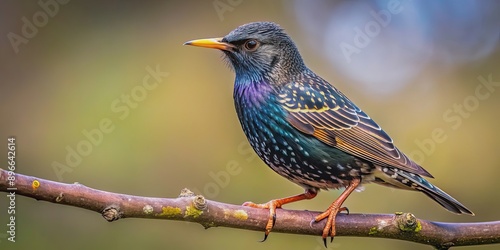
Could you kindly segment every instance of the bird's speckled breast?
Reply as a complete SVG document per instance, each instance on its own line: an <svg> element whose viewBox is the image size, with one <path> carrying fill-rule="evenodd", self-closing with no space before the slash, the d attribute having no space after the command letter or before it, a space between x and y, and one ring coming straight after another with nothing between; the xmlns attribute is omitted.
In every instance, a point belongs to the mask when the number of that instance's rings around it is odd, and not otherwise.
<svg viewBox="0 0 500 250"><path fill-rule="evenodd" d="M287 112L276 100L275 90L265 84L254 83L242 84L236 83L234 92L235 106L242 127L251 145L262 160L276 172L295 183L306 188L323 189L328 189L344 187L348 185L348 181L355 177L370 174L374 167L368 163L359 160L352 156L332 147L327 147L321 142L312 136L304 134L292 127L286 119Z"/></svg>

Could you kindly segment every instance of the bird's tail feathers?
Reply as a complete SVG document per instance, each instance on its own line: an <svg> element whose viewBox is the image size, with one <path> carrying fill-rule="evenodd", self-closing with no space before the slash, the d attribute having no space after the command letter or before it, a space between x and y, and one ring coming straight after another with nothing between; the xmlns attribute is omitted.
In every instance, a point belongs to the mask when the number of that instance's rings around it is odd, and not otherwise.
<svg viewBox="0 0 500 250"><path fill-rule="evenodd" d="M445 208L453 213L474 215L474 213L452 197L437 187L430 183L422 177L416 174L410 173L399 169L393 168L387 168L385 167L380 169L382 173L376 175L376 182L383 184L400 188L407 189L417 190L422 192Z"/></svg>

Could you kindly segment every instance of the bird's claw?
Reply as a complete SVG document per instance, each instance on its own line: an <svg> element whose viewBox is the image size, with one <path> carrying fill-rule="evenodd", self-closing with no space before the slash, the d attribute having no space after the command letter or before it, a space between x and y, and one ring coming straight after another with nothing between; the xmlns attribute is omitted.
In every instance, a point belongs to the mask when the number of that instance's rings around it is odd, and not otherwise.
<svg viewBox="0 0 500 250"><path fill-rule="evenodd" d="M259 242L263 242L266 241L271 230L274 226L276 221L276 214L275 212L272 216L272 225L270 229L267 229L267 225L266 227L265 236L264 234L264 239Z"/></svg>
<svg viewBox="0 0 500 250"><path fill-rule="evenodd" d="M327 237L326 237L324 238L323 239L323 240L325 248L329 247L327 245ZM332 237L330 239L330 243L332 243L334 239L334 237L333 236L329 236Z"/></svg>
<svg viewBox="0 0 500 250"><path fill-rule="evenodd" d="M323 213L317 216L310 222L310 226L312 227L313 223L316 223L326 218L327 222L324 229L323 230L322 236L325 247L327 247L327 239L329 235L330 237L330 243L332 243L336 234L335 225L335 218L337 214L343 211L346 211L348 216L349 214L349 209L346 207L342 207L337 209L337 211L334 210L336 209L331 208L326 211Z"/></svg>
<svg viewBox="0 0 500 250"><path fill-rule="evenodd" d="M338 212L344 211L343 210L347 212L347 215L351 214L350 213L349 209L347 208L349 207L345 207L341 208L342 209Z"/></svg>
<svg viewBox="0 0 500 250"><path fill-rule="evenodd" d="M275 225L276 221L276 213L273 213L272 216L272 227L271 227L272 229Z"/></svg>
<svg viewBox="0 0 500 250"><path fill-rule="evenodd" d="M306 199L312 199L317 195L317 191L312 189L306 189L304 193L297 195L279 199L272 200L266 203L262 204L256 204L252 202L247 202L243 203L243 206L248 206L248 207L268 209L269 211L269 219L265 227L265 234L264 238L262 242L266 240L269 234L275 225L277 219L276 210L282 207L282 205Z"/></svg>
<svg viewBox="0 0 500 250"><path fill-rule="evenodd" d="M269 234L266 230L264 237L264 239L259 242L265 242L267 239Z"/></svg>
<svg viewBox="0 0 500 250"><path fill-rule="evenodd" d="M270 213L270 217L268 222L266 225L264 239L259 242L263 242L267 240L268 236L272 229L275 225L276 221L276 209L281 207L281 206L277 204L275 200L272 200L268 202L263 204L258 204L251 202L246 202L241 205L250 207L257 208L269 209Z"/></svg>

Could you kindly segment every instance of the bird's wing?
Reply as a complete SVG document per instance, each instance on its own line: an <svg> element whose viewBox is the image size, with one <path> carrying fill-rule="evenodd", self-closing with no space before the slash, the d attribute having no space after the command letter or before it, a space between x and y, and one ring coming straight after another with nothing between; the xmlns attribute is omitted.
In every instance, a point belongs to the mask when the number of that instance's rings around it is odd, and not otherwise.
<svg viewBox="0 0 500 250"><path fill-rule="evenodd" d="M316 76L299 82L293 82L286 85L280 91L278 99L281 104L288 112L287 120L294 127L304 133L312 135L324 143L337 148L352 155L374 163L383 167L396 167L417 174L432 177L426 170L411 160L394 146L393 141L368 115L361 110L344 95L324 80Z"/></svg>

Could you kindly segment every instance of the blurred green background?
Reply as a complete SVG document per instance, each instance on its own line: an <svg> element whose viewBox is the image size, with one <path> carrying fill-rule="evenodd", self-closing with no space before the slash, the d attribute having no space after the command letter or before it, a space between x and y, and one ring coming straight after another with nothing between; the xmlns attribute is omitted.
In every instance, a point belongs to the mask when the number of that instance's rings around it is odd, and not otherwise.
<svg viewBox="0 0 500 250"><path fill-rule="evenodd" d="M187 187L217 201L238 204L248 201L261 202L302 192L301 188L274 173L250 151L234 111L232 93L234 75L221 59L221 52L184 46L183 42L191 39L223 36L239 25L254 21L274 21L286 29L296 43L309 67L339 88L382 126L394 139L400 149L411 155L437 178L431 181L452 195L476 213L475 217L453 215L422 194L368 185L365 191L353 194L345 203L353 213L389 213L408 210L423 219L454 222L476 222L500 219L499 181L500 167L500 135L498 131L500 96L499 86L481 87L478 76L500 82L499 19L497 2L482 1L483 7L460 9L444 3L426 12L425 3L415 3L404 6L408 11L394 15L388 25L373 36L370 43L346 60L338 40L353 44L356 27L363 29L373 15L369 10L382 11L387 1L360 2L352 6L344 2L311 2L308 7L299 1L217 1L154 1L150 2L100 1L71 1L66 4L50 5L48 12L37 1L3 1L0 5L0 67L0 138L7 144L6 137L17 136L17 172L67 183L78 182L97 189L143 196L176 197L182 188ZM160 220L126 219L108 223L97 213L17 196L17 243L9 243L5 237L6 225L0 227L0 249L292 249L324 249L320 237L280 234L272 234L265 243L259 243L264 233L223 228L204 229L198 224ZM337 237L329 249L431 249L422 245L395 240ZM66 165L67 148L76 149L86 138L83 132L97 129L102 120L111 121L114 129L108 133L78 162L58 173L54 168L58 163ZM285 208L323 211L341 192L334 190L321 193L316 199L292 204ZM227 183L217 183L213 176L235 162L241 167L241 173L231 176ZM169 73L156 85L142 86L143 78L148 75L148 67ZM7 224L7 199L3 193L0 198L0 225ZM445 138L438 142L429 142L435 128L443 131ZM411 42L419 41L418 46L408 47L402 30L412 33ZM34 23L37 31L27 29L25 20ZM478 246L467 249L495 249L499 246ZM491 37L488 50L480 43ZM407 29L405 23L422 29ZM352 20L355 13L364 18ZM129 104L123 97L132 96ZM432 19L440 13L449 14Z"/></svg>

